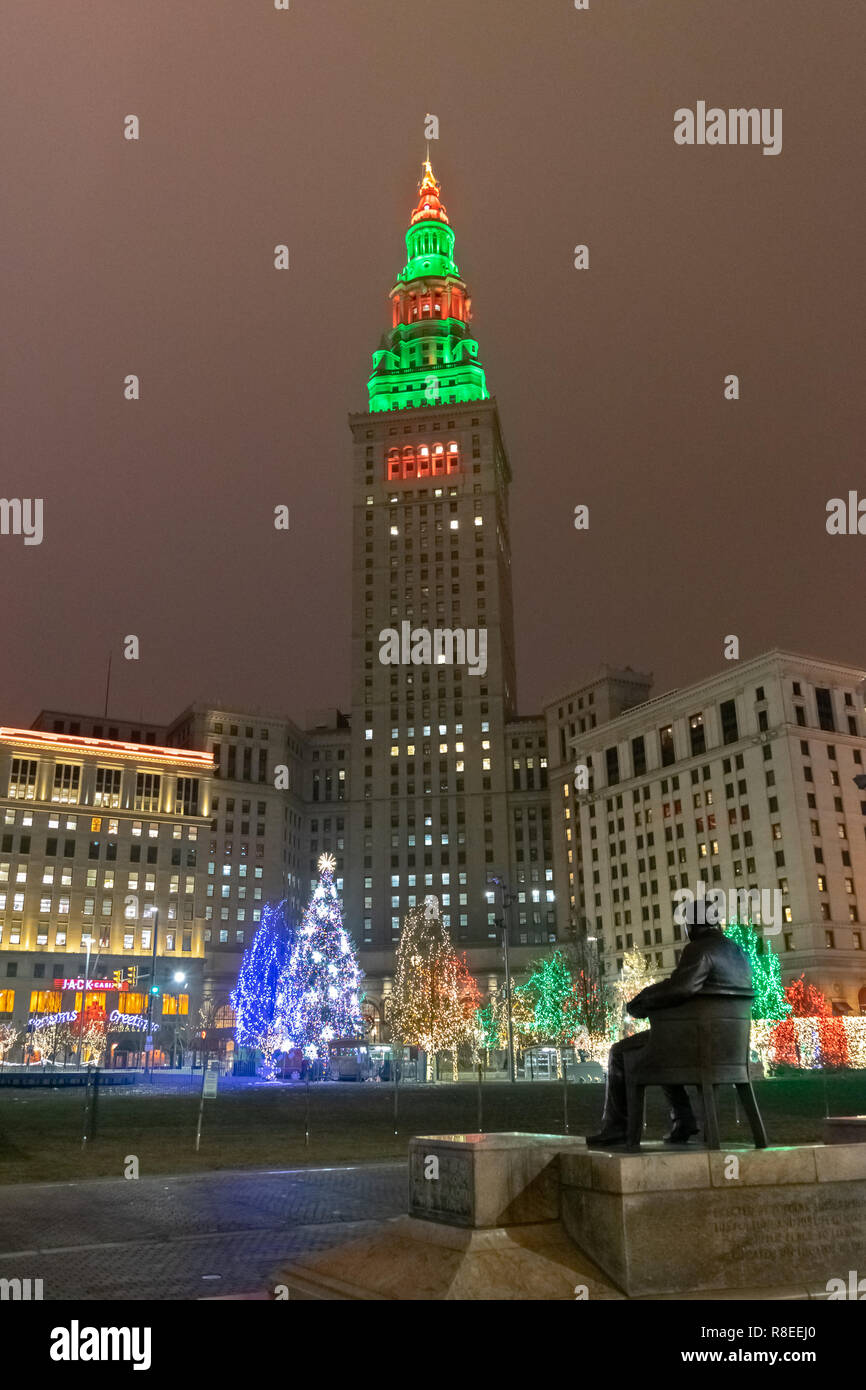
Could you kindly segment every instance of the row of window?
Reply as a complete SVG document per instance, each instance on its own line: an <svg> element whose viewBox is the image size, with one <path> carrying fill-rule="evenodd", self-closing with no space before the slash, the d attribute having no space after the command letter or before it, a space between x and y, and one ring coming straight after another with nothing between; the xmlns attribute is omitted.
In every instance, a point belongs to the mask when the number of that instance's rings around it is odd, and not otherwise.
<svg viewBox="0 0 866 1390"><path fill-rule="evenodd" d="M156 812L162 811L163 783L174 783L173 797L167 809L173 809L174 814L197 815L199 803L199 778L181 776L168 780L160 773L136 772L132 808L137 811ZM62 804L76 804L81 800L83 764L57 762L54 766L50 790L50 801ZM96 766L92 805L108 809L120 808L123 803L123 770L117 768ZM38 782L39 761L34 759L13 757L11 761L8 795L13 800L35 800Z"/></svg>

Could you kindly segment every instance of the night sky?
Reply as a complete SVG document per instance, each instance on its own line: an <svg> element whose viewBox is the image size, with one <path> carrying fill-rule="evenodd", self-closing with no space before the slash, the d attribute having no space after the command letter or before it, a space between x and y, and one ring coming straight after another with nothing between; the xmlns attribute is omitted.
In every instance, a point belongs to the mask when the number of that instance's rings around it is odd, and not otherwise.
<svg viewBox="0 0 866 1390"><path fill-rule="evenodd" d="M420 177L426 112L441 120L430 154L454 230L490 390L498 400L514 475L511 505L520 712L531 713L604 660L655 672L655 693L721 670L723 636L739 634L744 658L776 645L855 663L866 662L862 587L866 538L826 535L826 500L865 486L863 444L863 78L866 9L860 0L592 0L586 13L564 0L299 0L285 14L267 0L5 0L3 29L3 496L45 498L43 545L0 535L3 652L0 723L29 723L40 707L101 711L108 650L114 649L113 716L164 721L198 698L291 714L349 702L351 412L365 409L370 356L389 320L388 291L405 259L403 237ZM759 147L676 147L673 136L676 107L783 107L783 153L766 158ZM122 638L140 636L141 661L123 661ZM141 376L141 401L123 400L126 373ZM273 506L291 507L291 531L273 530ZM274 271L273 246L288 243L292 269ZM575 504L590 505L590 532L573 530ZM739 373L741 400L724 401L723 380ZM126 114L141 118L141 140L123 140ZM575 244L589 244L590 270L573 269Z"/></svg>

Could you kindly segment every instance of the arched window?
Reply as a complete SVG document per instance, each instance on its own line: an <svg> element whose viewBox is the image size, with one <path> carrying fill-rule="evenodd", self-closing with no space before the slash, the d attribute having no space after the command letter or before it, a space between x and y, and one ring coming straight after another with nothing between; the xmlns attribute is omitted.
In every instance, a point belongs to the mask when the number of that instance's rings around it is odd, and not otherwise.
<svg viewBox="0 0 866 1390"><path fill-rule="evenodd" d="M423 444L419 449L419 454L417 468L417 476L429 476L430 470L429 447Z"/></svg>
<svg viewBox="0 0 866 1390"><path fill-rule="evenodd" d="M415 477L415 452L413 446L404 446L403 453L403 478Z"/></svg>

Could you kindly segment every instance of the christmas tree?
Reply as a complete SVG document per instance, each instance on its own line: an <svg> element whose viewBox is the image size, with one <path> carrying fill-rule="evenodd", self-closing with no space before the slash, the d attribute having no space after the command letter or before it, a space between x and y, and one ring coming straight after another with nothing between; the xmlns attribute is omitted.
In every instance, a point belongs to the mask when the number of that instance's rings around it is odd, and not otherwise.
<svg viewBox="0 0 866 1390"><path fill-rule="evenodd" d="M303 1046L307 1057L327 1059L329 1045L337 1039L358 1040L364 1035L364 1025L361 1013L361 984L363 977L353 943L343 926L341 908L333 878L336 862L331 854L323 854L318 861L320 877L298 930L296 946L287 964L279 993L279 1011L288 1045Z"/></svg>
<svg viewBox="0 0 866 1390"><path fill-rule="evenodd" d="M283 1044L287 1028L278 1001L283 977L292 954L293 936L286 919L286 903L276 905L267 904L263 910L261 923L250 948L245 951L237 985L230 996L232 1005L236 1012L236 1039L239 1045L256 1048L263 1053L266 1078L272 1079L274 1075L274 1057Z"/></svg>
<svg viewBox="0 0 866 1390"><path fill-rule="evenodd" d="M448 931L440 917L438 898L428 895L422 908L413 908L407 913L396 954L395 976L389 1003L388 1019L395 1042L421 1047L427 1058L427 1080L433 1077L433 1058L442 1051L451 1051L455 1076L458 1049L465 1042L474 1042L478 995L477 987L466 966L454 950Z"/></svg>
<svg viewBox="0 0 866 1390"><path fill-rule="evenodd" d="M527 982L515 991L515 1001L518 997L532 1008L533 1031L540 1041L554 1044L559 1048L573 1039L575 1031L574 1021L575 1003L573 992L574 983L569 965L562 953L556 950L552 955L537 962Z"/></svg>
<svg viewBox="0 0 866 1390"><path fill-rule="evenodd" d="M797 1067L844 1067L850 1064L849 1046L843 1018L833 1015L831 1005L824 994L802 976L787 986L784 993L791 1013L774 1027L770 1040L774 1061Z"/></svg>
<svg viewBox="0 0 866 1390"><path fill-rule="evenodd" d="M730 922L724 928L725 934L739 946L747 957L751 969L754 998L752 1006L752 1019L777 1022L785 1019L792 1009L781 982L781 963L767 939L759 936L753 925Z"/></svg>
<svg viewBox="0 0 866 1390"><path fill-rule="evenodd" d="M642 990L655 983L655 977L649 968L648 959L640 949L634 948L624 953L621 973L613 988L616 999L619 1031L622 1037L648 1029L650 1025L648 1019L634 1019L628 1014L627 1005Z"/></svg>

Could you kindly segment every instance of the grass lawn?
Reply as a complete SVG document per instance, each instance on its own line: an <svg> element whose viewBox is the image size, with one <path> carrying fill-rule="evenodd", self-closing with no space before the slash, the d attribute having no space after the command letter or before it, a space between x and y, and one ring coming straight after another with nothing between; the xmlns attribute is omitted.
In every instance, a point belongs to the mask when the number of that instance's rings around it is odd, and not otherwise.
<svg viewBox="0 0 866 1390"><path fill-rule="evenodd" d="M400 1087L397 1134L393 1122L393 1088L381 1084L325 1083L309 1087L310 1139L305 1144L306 1087L261 1085L222 1090L216 1099L206 1101L201 1152L193 1149L199 1102L198 1094L99 1094L97 1136L81 1149L83 1094L79 1091L0 1090L0 1183L71 1180L89 1177L121 1177L126 1156L137 1155L141 1176L251 1167L292 1167L406 1158L408 1138L415 1134L474 1131L478 1129L477 1087L471 1083ZM866 1072L822 1076L813 1074L756 1083L756 1090L771 1145L821 1141L825 1102L833 1114L866 1113ZM545 1082L510 1084L499 1081L483 1085L483 1129L563 1133L562 1084ZM568 1091L569 1133L582 1135L599 1127L604 1088L597 1084L571 1084ZM733 1088L721 1094L720 1119L723 1141L750 1143L745 1123L736 1124ZM648 1138L659 1138L666 1123L663 1094L653 1087L648 1093Z"/></svg>

